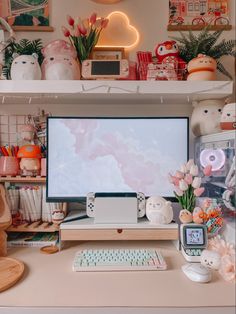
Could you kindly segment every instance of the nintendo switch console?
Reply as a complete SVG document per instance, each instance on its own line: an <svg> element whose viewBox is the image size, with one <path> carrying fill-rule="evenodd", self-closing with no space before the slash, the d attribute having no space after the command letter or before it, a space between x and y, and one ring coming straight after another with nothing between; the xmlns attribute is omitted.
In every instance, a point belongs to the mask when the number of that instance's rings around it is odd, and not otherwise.
<svg viewBox="0 0 236 314"><path fill-rule="evenodd" d="M120 60L85 60L82 64L82 77L85 79L113 79L124 78L128 77L129 73L129 65L128 60L124 59Z"/></svg>
<svg viewBox="0 0 236 314"><path fill-rule="evenodd" d="M142 218L145 214L145 209L146 203L145 196L142 192L136 193L94 193L92 192L87 194L86 211L88 216L95 218L95 223L114 223L112 222L121 223L137 223L137 218Z"/></svg>
<svg viewBox="0 0 236 314"><path fill-rule="evenodd" d="M199 224L182 224L180 227L180 235L181 247L181 251L186 260L190 262L200 262L201 255L203 250L207 248L207 228L205 225Z"/></svg>

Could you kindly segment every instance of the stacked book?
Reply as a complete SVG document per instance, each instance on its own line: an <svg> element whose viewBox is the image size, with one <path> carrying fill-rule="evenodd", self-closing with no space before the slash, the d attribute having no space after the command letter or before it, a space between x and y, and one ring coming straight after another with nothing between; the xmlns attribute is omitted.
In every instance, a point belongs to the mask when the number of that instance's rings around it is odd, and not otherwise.
<svg viewBox="0 0 236 314"><path fill-rule="evenodd" d="M30 233L20 232L13 232L8 234L7 242L7 246L10 247L36 247L53 246L57 245L59 238L58 232L34 232Z"/></svg>

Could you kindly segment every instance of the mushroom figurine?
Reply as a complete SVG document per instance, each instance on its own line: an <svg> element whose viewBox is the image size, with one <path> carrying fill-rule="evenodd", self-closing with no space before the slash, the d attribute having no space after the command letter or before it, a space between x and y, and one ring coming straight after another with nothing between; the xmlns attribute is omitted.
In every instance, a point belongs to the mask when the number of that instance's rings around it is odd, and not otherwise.
<svg viewBox="0 0 236 314"><path fill-rule="evenodd" d="M21 174L24 176L32 176L39 175L40 173L41 165L40 160L42 156L41 153L41 149L39 146L35 145L25 145L21 147L20 148L17 155L18 158L21 158L20 164Z"/></svg>

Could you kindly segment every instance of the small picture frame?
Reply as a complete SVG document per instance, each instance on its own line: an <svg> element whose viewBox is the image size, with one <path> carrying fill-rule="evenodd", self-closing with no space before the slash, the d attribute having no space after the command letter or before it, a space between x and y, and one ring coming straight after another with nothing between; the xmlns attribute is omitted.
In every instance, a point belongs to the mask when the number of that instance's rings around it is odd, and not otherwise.
<svg viewBox="0 0 236 314"><path fill-rule="evenodd" d="M95 47L93 50L92 54L91 59L95 60L120 60L125 58L125 49L122 47Z"/></svg>

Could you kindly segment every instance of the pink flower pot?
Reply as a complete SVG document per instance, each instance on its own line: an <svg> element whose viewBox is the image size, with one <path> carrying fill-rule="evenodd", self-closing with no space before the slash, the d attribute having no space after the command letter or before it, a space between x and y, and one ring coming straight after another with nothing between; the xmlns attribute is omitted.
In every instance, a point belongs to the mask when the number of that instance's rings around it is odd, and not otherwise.
<svg viewBox="0 0 236 314"><path fill-rule="evenodd" d="M14 176L18 175L19 171L19 163L18 158L9 156L4 156L0 157L0 175L3 176Z"/></svg>

